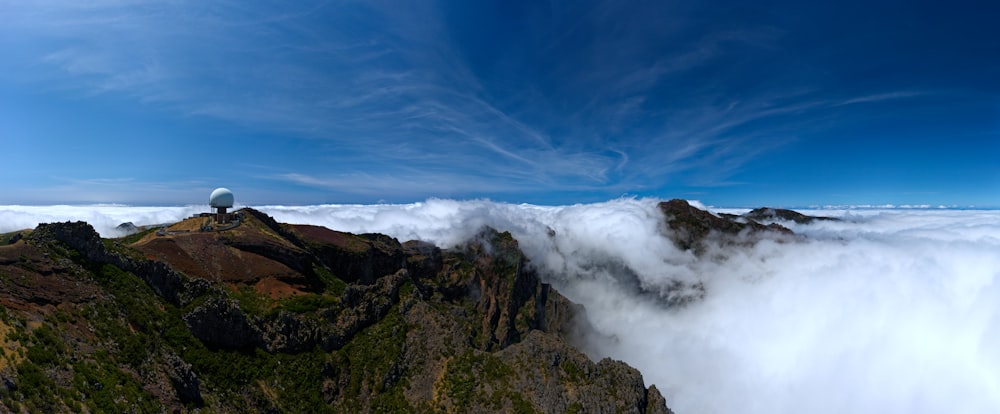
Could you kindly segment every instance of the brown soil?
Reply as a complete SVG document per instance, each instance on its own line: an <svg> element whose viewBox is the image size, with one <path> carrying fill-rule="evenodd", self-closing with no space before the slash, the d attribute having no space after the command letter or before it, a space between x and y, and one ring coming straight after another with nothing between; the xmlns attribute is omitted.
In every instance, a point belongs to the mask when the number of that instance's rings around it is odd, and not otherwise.
<svg viewBox="0 0 1000 414"><path fill-rule="evenodd" d="M275 260L229 245L225 241L236 239L244 246L268 246L262 250L275 251L274 247L293 250L297 248L251 219L234 229L218 232L200 232L206 218L191 218L168 227L166 235L150 234L131 245L149 258L168 263L175 269L189 276L232 285L252 286L258 291L274 298L279 298L303 293L308 289L306 276Z"/></svg>
<svg viewBox="0 0 1000 414"><path fill-rule="evenodd" d="M311 225L290 225L295 232L308 242L316 244L326 244L336 246L346 250L357 252L365 252L369 247L369 243L353 234L336 231L324 227Z"/></svg>
<svg viewBox="0 0 1000 414"><path fill-rule="evenodd" d="M98 295L99 290L89 278L77 277L78 269L67 259L54 260L40 249L32 247L24 241L19 241L14 244L0 246L0 291L5 292L0 297L0 304L15 309L35 309L42 306L63 303L80 303L91 299Z"/></svg>

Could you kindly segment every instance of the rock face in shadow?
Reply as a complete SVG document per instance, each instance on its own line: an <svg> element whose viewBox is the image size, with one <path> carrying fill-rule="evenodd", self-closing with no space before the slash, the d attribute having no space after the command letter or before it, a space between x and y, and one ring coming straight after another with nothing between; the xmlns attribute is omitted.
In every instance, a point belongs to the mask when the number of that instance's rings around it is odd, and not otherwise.
<svg viewBox="0 0 1000 414"><path fill-rule="evenodd" d="M741 216L748 219L758 221L771 221L780 220L794 222L800 224L809 224L818 221L838 221L838 219L830 217L825 217L809 216L792 210L762 207L753 210Z"/></svg>
<svg viewBox="0 0 1000 414"><path fill-rule="evenodd" d="M714 235L729 237L758 233L770 233L788 235L793 235L792 231L785 227L775 223L764 225L752 220L741 220L737 218L722 216L718 216L690 205L687 201L678 199L659 203L659 209L664 213L667 225L670 230L667 234L678 247L684 250L693 249L697 252L703 249L705 240Z"/></svg>
<svg viewBox="0 0 1000 414"><path fill-rule="evenodd" d="M177 392L177 396L182 403L200 407L203 403L200 387L200 382L197 376L192 370L192 366L177 355L173 353L168 353L164 358L166 365L168 377Z"/></svg>
<svg viewBox="0 0 1000 414"><path fill-rule="evenodd" d="M191 333L205 344L216 347L231 348L244 348L258 345L262 340L260 331L252 324L248 317L240 308L238 302L220 295L210 297L203 303L184 315L184 319Z"/></svg>
<svg viewBox="0 0 1000 414"><path fill-rule="evenodd" d="M41 224L33 231L31 238L33 242L42 244L53 241L61 242L71 249L79 253L85 260L96 263L109 264L139 276L161 297L174 304L180 304L180 292L184 289L182 276L164 263L138 259L109 249L105 245L99 235L92 226L84 222L67 222L65 223Z"/></svg>
<svg viewBox="0 0 1000 414"><path fill-rule="evenodd" d="M519 341L528 331L541 328L545 322L545 309L548 287L543 287L534 271L526 268L526 260L518 245L509 232L500 233L493 229L485 228L471 241L460 249L446 253L444 268L441 273L442 293L476 298L476 309L483 317L475 332L477 345L484 350L500 349Z"/></svg>
<svg viewBox="0 0 1000 414"><path fill-rule="evenodd" d="M261 212L247 209L241 225L221 231L200 232L199 217L174 226L172 232L143 232L121 239L101 239L86 222L42 224L23 239L0 247L0 287L16 297L3 298L0 310L0 345L16 351L0 358L0 375L9 385L0 391L0 411L183 412L203 408L215 412L620 412L637 413L670 412L656 387L646 388L640 372L616 360L591 361L568 341L583 324L582 309L542 282L510 234L485 227L474 239L447 251L420 240L403 243L385 235L344 233L318 227L280 224ZM32 291L51 282L60 287L45 295ZM246 269L256 269L261 273L246 275Z"/></svg>
<svg viewBox="0 0 1000 414"><path fill-rule="evenodd" d="M290 228L308 247L315 255L320 262L339 278L349 283L372 284L377 277L394 273L405 265L406 256L400 243L393 238L384 235L374 234L357 235L331 230L324 227L308 225L294 225Z"/></svg>
<svg viewBox="0 0 1000 414"><path fill-rule="evenodd" d="M665 233L681 250L692 250L698 253L703 252L707 241L713 240L717 242L745 244L761 237L771 237L780 239L795 235L791 230L775 221L794 222L800 224L808 224L818 221L836 221L837 218L808 216L791 210L770 208L758 208L740 216L728 214L717 215L690 205L686 200L674 199L669 201L659 203L658 207L663 212L667 229ZM771 222L764 225L760 222Z"/></svg>
<svg viewBox="0 0 1000 414"><path fill-rule="evenodd" d="M527 392L531 401L541 401L543 406L552 407L554 412L619 412L670 413L663 398L655 387L646 388L638 371L622 362L606 358L595 363L554 335L540 331L531 331L524 340L505 349L495 355L501 362L509 366L516 367L512 380ZM479 387L491 386L488 375L484 381L477 383ZM487 411L489 407L476 407ZM540 360L541 364L533 363Z"/></svg>
<svg viewBox="0 0 1000 414"><path fill-rule="evenodd" d="M703 256L710 248L715 247L713 260L723 257L718 247L744 247L751 246L764 238L781 243L793 241L799 238L790 229L776 222L780 221L807 224L820 220L837 220L832 218L808 216L791 210L764 208L755 209L743 215L723 214L717 215L690 205L686 200L674 199L669 201L659 203L658 208L663 214L663 234L672 241L678 249L692 252L697 256ZM641 290L640 294L653 293L666 307L683 306L704 298L706 288L704 283L673 280L660 286L658 291L652 292Z"/></svg>
<svg viewBox="0 0 1000 414"><path fill-rule="evenodd" d="M415 240L411 240L402 244L403 251L406 258L406 267L415 278L422 279L432 278L441 271L443 264L442 253L441 249L431 243Z"/></svg>

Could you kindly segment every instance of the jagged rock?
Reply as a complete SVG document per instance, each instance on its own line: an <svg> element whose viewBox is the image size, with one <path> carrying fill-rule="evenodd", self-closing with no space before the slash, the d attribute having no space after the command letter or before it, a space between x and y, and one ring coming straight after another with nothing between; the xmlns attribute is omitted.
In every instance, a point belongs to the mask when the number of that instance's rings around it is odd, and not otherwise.
<svg viewBox="0 0 1000 414"><path fill-rule="evenodd" d="M539 329L544 323L545 300L548 292L539 281L537 274L526 266L526 259L509 232L500 233L488 226L458 251L447 251L441 288L446 297L467 296L478 299L477 309L483 316L476 340L478 346L484 350L501 349L520 340L522 335L532 329Z"/></svg>
<svg viewBox="0 0 1000 414"><path fill-rule="evenodd" d="M542 305L543 309L538 311L542 318L539 329L545 332L552 333L572 341L582 336L583 332L591 327L587 323L586 309L581 305L571 301L557 292L549 284L540 284L540 294L536 303Z"/></svg>
<svg viewBox="0 0 1000 414"><path fill-rule="evenodd" d="M176 234L149 235L127 247L118 240L102 240L87 223L56 223L39 226L26 243L0 247L0 269L13 277L0 278L6 292L18 297L4 300L4 307L38 284L15 289L17 280L57 281L83 294L46 296L48 302L32 309L59 309L59 317L37 317L77 342L58 357L66 359L42 372L61 375L59 388L71 383L72 369L82 369L140 386L143 390L113 398L117 410L185 411L202 406L213 412L253 411L258 412L308 411L309 404L326 402L337 411L533 411L664 412L663 398L653 386L646 390L639 372L618 361L593 362L566 342L585 323L584 310L539 280L510 233L487 229L463 246L445 252L429 243L413 241L404 244L384 235L356 235L323 229L279 224L264 214L250 209L241 226L221 232L198 232L198 218L190 220L194 230L177 227ZM265 256L312 277L324 277L321 289L282 297L265 287L211 277L224 262L188 260L185 265L203 263L205 276L186 277L173 269L171 259L213 255L194 248L188 256L161 254L149 241L195 236L201 247L240 250L234 257L262 264ZM99 278L108 264L140 277L158 298L130 277ZM105 380L88 379L79 395L111 389ZM77 407L57 405L28 407L45 411L74 411ZM102 362L92 357L106 351L111 358ZM142 408L141 401L154 401L157 407ZM331 278L326 269L348 283ZM23 267L36 273L16 273ZM236 378L227 371L230 360ZM13 379L14 392L23 392ZM84 360L86 365L63 364Z"/></svg>
<svg viewBox="0 0 1000 414"><path fill-rule="evenodd" d="M300 273L310 273L313 262L313 257L309 252L293 245L292 246L264 239L251 239L240 237L231 237L222 232L223 235L218 239L224 244L246 252L252 253L278 262Z"/></svg>
<svg viewBox="0 0 1000 414"><path fill-rule="evenodd" d="M659 203L659 208L664 213L669 230L668 237L680 248L685 250L692 249L698 252L704 248L703 241L713 233L730 236L735 236L745 231L751 233L771 232L777 234L792 235L791 230L775 223L766 226L753 220L739 221L733 218L724 216L720 217L709 212L692 206L684 200L675 199Z"/></svg>
<svg viewBox="0 0 1000 414"><path fill-rule="evenodd" d="M402 244L403 251L406 256L406 267L409 271L412 277L419 279L431 278L441 271L443 265L441 249L434 244L422 241L412 240Z"/></svg>
<svg viewBox="0 0 1000 414"><path fill-rule="evenodd" d="M809 216L792 210L771 208L757 208L743 215L745 218L758 221L772 221L777 220L792 221L799 224L808 224L817 221L837 221L838 219L831 217L825 217Z"/></svg>
<svg viewBox="0 0 1000 414"><path fill-rule="evenodd" d="M377 278L392 274L406 266L406 256L400 243L395 239L384 235L372 234L357 235L331 230L324 227L305 225L290 226L298 236L330 271L339 278L350 283L372 284Z"/></svg>
<svg viewBox="0 0 1000 414"><path fill-rule="evenodd" d="M250 322L237 303L223 295L217 295L209 298L183 317L192 334L204 343L214 346L226 348L244 348L261 344L261 334Z"/></svg>
<svg viewBox="0 0 1000 414"><path fill-rule="evenodd" d="M99 235L90 224L80 221L75 222L47 223L39 224L31 235L31 240L42 242L46 242L51 240L60 241L78 252L85 258L89 260L101 259L108 255Z"/></svg>
<svg viewBox="0 0 1000 414"><path fill-rule="evenodd" d="M167 374L177 394L178 399L184 404L190 403L200 407L203 403L200 387L200 382L197 376L192 370L192 366L183 360L176 354L170 352L165 355L164 359L167 365Z"/></svg>
<svg viewBox="0 0 1000 414"><path fill-rule="evenodd" d="M112 256L116 260L109 260L109 262L128 272L135 274L145 281L159 296L173 303L183 305L184 303L180 301L182 295L189 285L180 274L175 271L168 265L164 263L147 260L133 260L116 256Z"/></svg>
<svg viewBox="0 0 1000 414"><path fill-rule="evenodd" d="M297 246L304 247L305 243L297 237L299 236L288 229L288 226L279 223L267 214L251 208L243 208L241 211L253 217L262 223L282 237L290 241Z"/></svg>
<svg viewBox="0 0 1000 414"><path fill-rule="evenodd" d="M289 312L281 311L261 324L261 337L268 352L278 352L293 353L306 351L317 344L320 330L315 321L299 318Z"/></svg>
<svg viewBox="0 0 1000 414"><path fill-rule="evenodd" d="M15 392L18 388L16 384L13 379L5 374L6 375L2 375L2 381L4 388L7 392Z"/></svg>
<svg viewBox="0 0 1000 414"><path fill-rule="evenodd" d="M35 245L27 243L18 243L11 245L0 245L0 293L0 302L7 306L37 306L56 305L63 303L87 303L101 291L93 282L85 269L69 260L49 253Z"/></svg>
<svg viewBox="0 0 1000 414"><path fill-rule="evenodd" d="M181 292L184 288L184 278L167 265L163 263L146 260L139 260L108 250L97 233L92 226L84 222L66 222L64 223L39 224L31 235L31 239L37 242L44 243L52 240L61 242L80 253L84 259L99 264L111 264L140 277L160 296L174 304L178 304Z"/></svg>
<svg viewBox="0 0 1000 414"><path fill-rule="evenodd" d="M116 230L123 235L129 235L137 233L141 230L131 222L126 222L116 226Z"/></svg>
<svg viewBox="0 0 1000 414"><path fill-rule="evenodd" d="M511 387L523 393L535 409L548 413L583 412L620 412L624 413L667 412L663 398L655 388L647 391L640 373L635 369L622 362L606 358L595 364L584 355L554 335L535 330L529 333L524 340L497 353L497 357L512 369Z"/></svg>
<svg viewBox="0 0 1000 414"><path fill-rule="evenodd" d="M646 401L645 414L673 414L672 410L669 409L664 398L655 385L651 385L648 389L646 395Z"/></svg>
<svg viewBox="0 0 1000 414"><path fill-rule="evenodd" d="M21 240L23 238L23 234L19 232L18 232L13 235L10 238L7 242L7 244L14 244Z"/></svg>
<svg viewBox="0 0 1000 414"><path fill-rule="evenodd" d="M388 311L399 299L398 292L400 287L408 278L408 273L404 268L392 275L382 278L372 285L351 285L345 291L341 299L342 309L325 311L323 315L330 323L331 331L327 333L322 342L323 349L328 350L340 349L360 330L373 324L383 318Z"/></svg>

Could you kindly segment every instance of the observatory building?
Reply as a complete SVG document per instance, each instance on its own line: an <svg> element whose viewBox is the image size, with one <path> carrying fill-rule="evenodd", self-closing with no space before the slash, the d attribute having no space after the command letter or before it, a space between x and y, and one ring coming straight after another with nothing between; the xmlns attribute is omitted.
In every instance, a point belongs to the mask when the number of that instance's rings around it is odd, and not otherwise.
<svg viewBox="0 0 1000 414"><path fill-rule="evenodd" d="M215 221L219 224L225 224L229 222L229 214L226 209L232 208L234 204L234 195L228 188L217 188L210 194L210 207L212 208L215 215Z"/></svg>

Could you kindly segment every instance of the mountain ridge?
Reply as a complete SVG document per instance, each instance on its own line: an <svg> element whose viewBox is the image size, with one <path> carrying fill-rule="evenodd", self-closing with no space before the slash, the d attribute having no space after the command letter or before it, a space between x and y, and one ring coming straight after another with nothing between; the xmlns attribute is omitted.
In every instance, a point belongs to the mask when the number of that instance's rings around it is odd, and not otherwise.
<svg viewBox="0 0 1000 414"><path fill-rule="evenodd" d="M586 410L633 412L669 412L656 387L645 388L639 371L609 358L595 363L570 345L564 337L580 323L576 306L538 279L510 233L484 228L477 237L456 249L442 250L421 242L401 243L385 235L361 235L283 224L256 210L244 209L244 221L230 230L209 232L195 231L147 232L119 239L102 239L84 222L43 224L0 249L0 284L7 293L2 302L4 343L12 344L4 357L0 402L7 411L60 411L283 412L296 411L367 412L380 410L426 412L561 412Z"/></svg>

